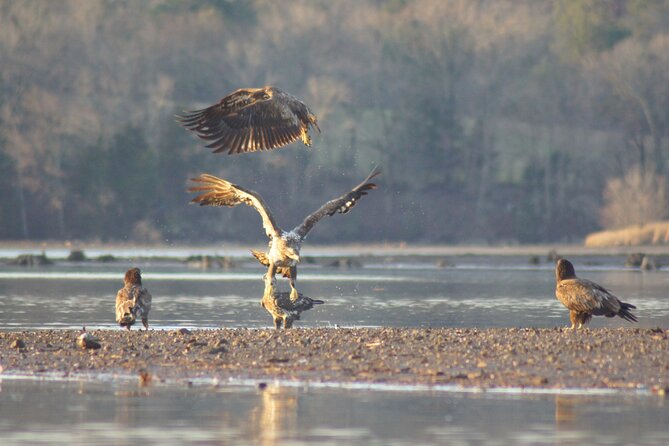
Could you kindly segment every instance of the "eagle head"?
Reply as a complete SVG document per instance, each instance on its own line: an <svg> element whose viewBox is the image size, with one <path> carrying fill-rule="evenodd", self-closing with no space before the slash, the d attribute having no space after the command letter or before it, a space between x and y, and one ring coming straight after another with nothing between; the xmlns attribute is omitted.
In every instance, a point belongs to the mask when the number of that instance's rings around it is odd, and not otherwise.
<svg viewBox="0 0 669 446"><path fill-rule="evenodd" d="M297 235L291 232L283 233L281 237L276 241L280 252L283 257L292 260L297 263L301 262L300 261L300 244L301 240Z"/></svg>
<svg viewBox="0 0 669 446"><path fill-rule="evenodd" d="M287 247L289 248L286 251L286 256L291 259L298 263L300 262L300 256L298 251L291 247Z"/></svg>
<svg viewBox="0 0 669 446"><path fill-rule="evenodd" d="M261 101L264 100L271 100L277 92L277 88L270 86L266 86L262 88L254 95L256 99Z"/></svg>
<svg viewBox="0 0 669 446"><path fill-rule="evenodd" d="M125 273L124 282L127 284L136 285L140 285L142 284L141 279L141 270L138 268L131 268Z"/></svg>
<svg viewBox="0 0 669 446"><path fill-rule="evenodd" d="M574 278L575 276L575 270L573 264L569 261L565 259L560 258L556 264L556 277L558 282L565 279Z"/></svg>

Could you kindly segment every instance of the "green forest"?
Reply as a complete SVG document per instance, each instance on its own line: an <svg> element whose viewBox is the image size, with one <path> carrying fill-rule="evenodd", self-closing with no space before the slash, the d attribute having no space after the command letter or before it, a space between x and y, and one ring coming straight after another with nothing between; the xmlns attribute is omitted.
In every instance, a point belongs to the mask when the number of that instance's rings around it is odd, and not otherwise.
<svg viewBox="0 0 669 446"><path fill-rule="evenodd" d="M189 179L205 171L261 193L282 226L290 229L320 205L357 185L377 163L383 171L374 190L349 214L325 219L309 237L314 242L510 243L579 242L590 232L665 219L669 210L664 181L669 164L669 1L659 0L236 0L1 0L0 5L0 239L122 241L141 243L200 243L214 241L262 241L264 237L257 212L249 208L203 208L190 204ZM275 151L228 156L210 153L203 142L174 122L174 114L211 105L235 89L274 85L301 98L318 117L322 133L313 132L313 148L296 143Z"/></svg>

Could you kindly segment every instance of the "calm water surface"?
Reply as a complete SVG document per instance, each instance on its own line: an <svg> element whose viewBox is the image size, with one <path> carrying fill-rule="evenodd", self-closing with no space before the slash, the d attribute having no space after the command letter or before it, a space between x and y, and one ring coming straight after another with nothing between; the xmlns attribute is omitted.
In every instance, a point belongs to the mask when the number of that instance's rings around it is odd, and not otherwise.
<svg viewBox="0 0 669 446"><path fill-rule="evenodd" d="M554 297L554 279L552 266L530 267L519 260L463 258L454 267L438 268L430 264L413 263L367 264L362 268L349 270L305 265L301 267L298 282L299 290L309 296L325 300L326 304L304 314L299 326L321 326L494 327L550 327L568 325L568 313ZM114 299L127 266L104 266L83 264L34 269L4 267L0 272L0 327L12 329L114 327ZM263 288L261 278L263 271L255 267L203 271L182 266L161 266L149 264L141 265L145 285L153 295L151 322L154 328L189 327L269 327L272 320L259 304ZM591 267L577 264L577 273L603 284L623 299L636 305L641 327L669 326L669 271L643 273L610 265ZM590 326L626 326L626 322L619 319L595 318ZM279 287L288 291L287 282L280 278Z"/></svg>
<svg viewBox="0 0 669 446"><path fill-rule="evenodd" d="M190 388L180 383L140 388L134 380L105 378L84 382L25 380L5 377L0 384L0 444L297 444L377 444L548 445L616 444L669 445L669 410L665 399L647 395L542 395L441 392L404 388L400 391L295 387L273 384L262 392L253 385L196 385ZM327 302L305 314L297 326L520 327L551 327L568 325L568 312L554 299L553 265L529 266L525 258L468 257L453 259L454 267L438 268L427 262L367 262L360 270L303 265L297 285L307 295ZM30 269L3 266L0 270L0 328L7 330L92 327L116 329L113 319L114 298L128 265L98 265L89 263ZM147 262L140 265L145 283L154 296L151 322L154 329L178 327L270 327L271 317L259 306L263 271L251 264L228 270L200 271L177 264L167 265ZM600 262L593 266L575 261L578 274L601 283L636 307L641 327L669 326L669 271L644 274L620 267L621 262ZM591 326L628 326L623 320L595 318ZM289 289L283 279L279 286Z"/></svg>
<svg viewBox="0 0 669 446"><path fill-rule="evenodd" d="M668 411L665 400L651 397L627 396L586 396L552 395L517 397L482 394L420 392L365 391L300 388L270 385L263 391L250 387L158 386L139 388L135 382L46 382L3 380L0 395L0 435L3 445L73 444L120 445L143 444L264 444L430 445L436 444L485 445L664 445L669 444Z"/></svg>

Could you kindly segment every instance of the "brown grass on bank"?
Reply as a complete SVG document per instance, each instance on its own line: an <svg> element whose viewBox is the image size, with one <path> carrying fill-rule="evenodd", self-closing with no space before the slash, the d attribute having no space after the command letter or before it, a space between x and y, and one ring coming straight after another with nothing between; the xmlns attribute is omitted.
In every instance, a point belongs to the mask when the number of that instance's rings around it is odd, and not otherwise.
<svg viewBox="0 0 669 446"><path fill-rule="evenodd" d="M669 221L661 221L640 225L635 225L620 229L603 231L590 234L585 238L585 247L603 247L626 246L649 245L665 245L669 244Z"/></svg>

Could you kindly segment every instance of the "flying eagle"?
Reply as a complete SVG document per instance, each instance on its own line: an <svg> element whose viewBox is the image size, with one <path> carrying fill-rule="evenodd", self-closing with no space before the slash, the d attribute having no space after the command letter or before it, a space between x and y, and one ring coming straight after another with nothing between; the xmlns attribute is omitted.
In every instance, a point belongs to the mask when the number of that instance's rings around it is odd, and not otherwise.
<svg viewBox="0 0 669 446"><path fill-rule="evenodd" d="M284 231L277 224L269 208L259 194L255 192L208 174L203 174L191 180L202 185L191 187L188 192L203 192L190 201L203 206L225 206L232 207L243 204L253 207L261 216L265 232L269 239L269 251L266 255L268 270L265 279L267 287L272 286L275 280L275 275L278 269L284 274L288 271L291 289L291 298L294 302L298 297L295 283L297 276L297 264L300 260L300 250L302 243L313 226L326 216L331 216L337 213L345 214L354 206L360 198L376 187L375 183L369 181L381 173L376 166L365 180L349 192L324 204L317 210L306 217L302 223L290 231Z"/></svg>
<svg viewBox="0 0 669 446"><path fill-rule="evenodd" d="M300 314L318 304L324 304L324 301L311 298L299 293L296 299L291 298L291 293L275 291L274 287L266 287L261 304L273 317L274 325L277 330L281 329L282 325L287 329L292 327L293 321L300 319Z"/></svg>
<svg viewBox="0 0 669 446"><path fill-rule="evenodd" d="M311 138L308 132L310 126L314 127L320 132L316 117L304 103L297 98L275 87L267 86L260 88L239 89L223 98L217 103L204 109L186 112L176 118L181 125L194 132L202 139L211 142L205 147L214 149L214 153L226 152L230 154L276 149L300 139L307 146L311 146Z"/></svg>
<svg viewBox="0 0 669 446"><path fill-rule="evenodd" d="M621 302L617 297L601 286L591 281L577 277L572 263L565 259L559 259L556 265L556 297L570 312L570 320L572 324L571 329L581 328L591 319L593 315L611 317L618 316L630 322L637 322L637 318L628 310L637 308L633 305Z"/></svg>
<svg viewBox="0 0 669 446"><path fill-rule="evenodd" d="M116 301L116 320L121 327L125 327L129 330L135 322L137 318L140 318L145 328L148 329L148 317L151 306L152 295L146 289L142 287L141 276L141 272L139 268L131 268L125 273L124 282L124 287L117 292Z"/></svg>

